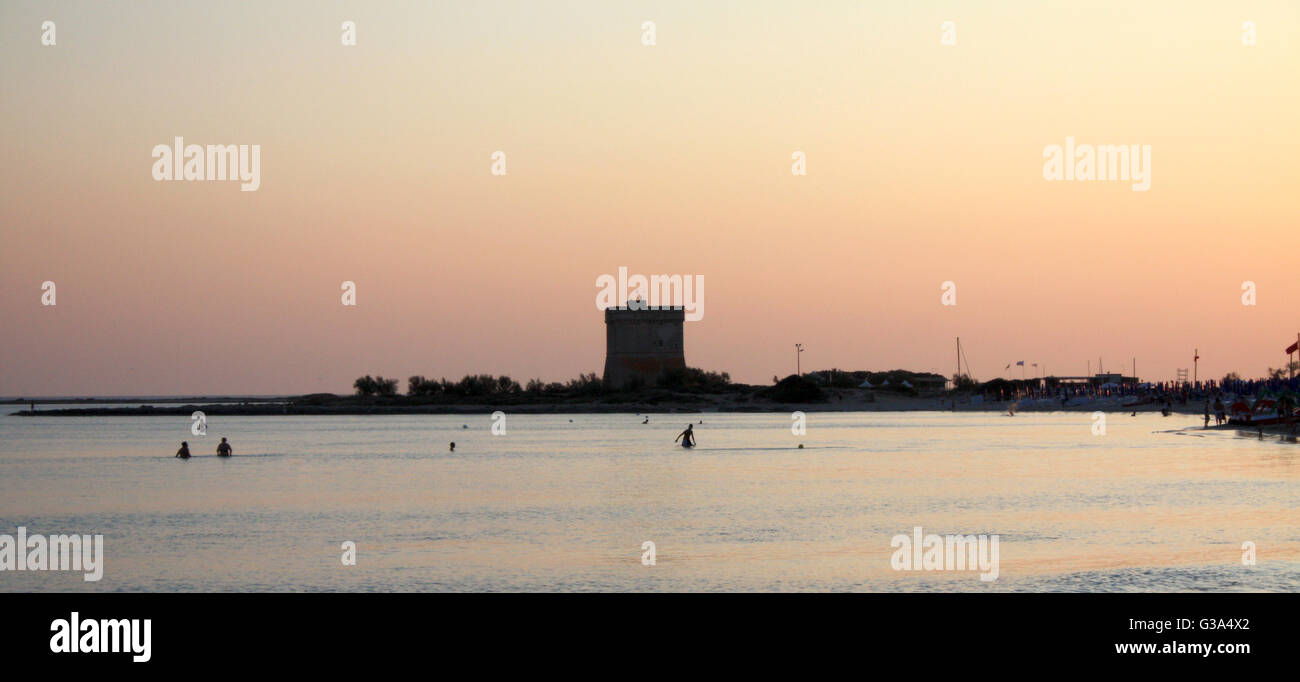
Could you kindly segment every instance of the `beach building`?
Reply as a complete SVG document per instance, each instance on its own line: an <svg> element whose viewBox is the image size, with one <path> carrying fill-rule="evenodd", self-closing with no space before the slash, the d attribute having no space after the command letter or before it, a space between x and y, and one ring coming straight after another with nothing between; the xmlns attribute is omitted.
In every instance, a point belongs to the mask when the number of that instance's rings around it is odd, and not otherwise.
<svg viewBox="0 0 1300 682"><path fill-rule="evenodd" d="M948 385L951 383L949 379L940 375L916 375L910 381L920 394L929 394L940 393L947 389Z"/></svg>
<svg viewBox="0 0 1300 682"><path fill-rule="evenodd" d="M666 370L685 367L684 350L684 332L685 310L680 308L645 309L637 310L628 307L616 308L605 308L606 338L607 342L604 380L607 385L618 388L637 383L652 384Z"/></svg>

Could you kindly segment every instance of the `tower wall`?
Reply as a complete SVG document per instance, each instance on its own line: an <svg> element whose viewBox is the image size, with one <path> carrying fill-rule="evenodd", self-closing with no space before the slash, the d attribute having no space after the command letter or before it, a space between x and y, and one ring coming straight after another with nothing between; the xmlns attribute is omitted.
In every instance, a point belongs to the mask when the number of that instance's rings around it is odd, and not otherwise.
<svg viewBox="0 0 1300 682"><path fill-rule="evenodd" d="M651 385L666 369L685 368L683 334L685 311L681 309L648 310L633 310L626 308L606 308L605 315L607 344L604 380L608 385L618 388L637 378Z"/></svg>

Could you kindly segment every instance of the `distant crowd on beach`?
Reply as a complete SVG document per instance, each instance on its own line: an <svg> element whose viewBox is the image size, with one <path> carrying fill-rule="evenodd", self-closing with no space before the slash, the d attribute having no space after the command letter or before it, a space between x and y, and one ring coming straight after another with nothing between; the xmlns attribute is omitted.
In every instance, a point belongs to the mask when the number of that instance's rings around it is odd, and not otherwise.
<svg viewBox="0 0 1300 682"><path fill-rule="evenodd" d="M1138 403L1167 402L1186 405L1190 402L1235 397L1255 397L1287 391L1300 392L1300 377L1287 379L1230 380L1226 382L1210 381L1107 384L1030 386L1020 391L1018 395L1007 395L1006 391L1000 392L999 399L1004 400L1019 398L1042 399L1059 399L1064 404L1074 399L1131 398Z"/></svg>
<svg viewBox="0 0 1300 682"><path fill-rule="evenodd" d="M1203 403L1204 423L1208 427L1213 417L1215 425L1229 424L1239 417L1242 424L1268 426L1279 422L1295 431L1300 422L1296 409L1300 399L1300 377L1247 380L1233 379L1218 381L1085 384L1058 384L1054 382L1014 386L985 396L986 400L1014 401L1007 413L1013 417L1017 410L1078 406L1094 409L1093 401L1120 401L1120 407L1126 410L1132 407L1134 417L1141 408L1159 406L1161 414L1168 416L1177 411L1190 412Z"/></svg>

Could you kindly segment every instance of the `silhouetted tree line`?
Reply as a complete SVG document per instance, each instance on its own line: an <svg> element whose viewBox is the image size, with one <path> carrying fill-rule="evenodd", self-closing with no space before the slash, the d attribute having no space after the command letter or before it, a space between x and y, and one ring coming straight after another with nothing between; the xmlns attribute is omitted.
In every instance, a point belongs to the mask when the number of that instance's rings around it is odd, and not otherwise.
<svg viewBox="0 0 1300 682"><path fill-rule="evenodd" d="M495 396L518 394L523 390L519 383L504 375L498 377L488 374L466 375L458 382L451 382L444 378L437 380L428 379L418 375L409 377L407 395L419 397L447 396L468 397Z"/></svg>
<svg viewBox="0 0 1300 682"><path fill-rule="evenodd" d="M778 402L818 402L826 400L826 394L819 382L806 376L790 375L779 381L773 386L761 389L756 395L761 398Z"/></svg>
<svg viewBox="0 0 1300 682"><path fill-rule="evenodd" d="M455 383L445 378L431 379L417 374L408 378L406 396L421 398L451 397L455 398L496 397L514 395L592 397L618 391L636 391L651 387L638 380L618 389L608 386L595 372L582 374L566 382L545 382L538 378L529 379L524 387L508 376L495 376L488 374L467 375ZM707 371L688 367L669 370L658 378L652 387L684 392L719 392L743 387L732 383L728 373ZM356 395L362 397L376 396L387 397L397 396L397 380L366 375L353 382Z"/></svg>
<svg viewBox="0 0 1300 682"><path fill-rule="evenodd" d="M368 375L357 379L354 383L354 388L358 396L370 396L375 395L388 397L396 395L397 391L398 379L388 379L381 376L372 377Z"/></svg>
<svg viewBox="0 0 1300 682"><path fill-rule="evenodd" d="M1267 372L1266 377L1272 380L1285 380L1296 374L1300 369L1300 361L1290 361L1282 367L1276 368L1270 367Z"/></svg>
<svg viewBox="0 0 1300 682"><path fill-rule="evenodd" d="M729 374L725 372L713 372L690 367L668 369L657 379L657 386L672 390L692 392L722 392L733 386Z"/></svg>
<svg viewBox="0 0 1300 682"><path fill-rule="evenodd" d="M822 387L840 389L852 389L860 387L863 382L869 380L877 390L892 391L902 393L915 392L915 387L920 385L921 380L930 380L947 379L941 375L929 372L916 372L899 369L883 371L845 370L834 368L827 370L818 370L811 372L806 372L803 376ZM972 386L976 383L971 381L968 375L962 374L958 380ZM913 385L914 389L909 389L903 385L904 380Z"/></svg>

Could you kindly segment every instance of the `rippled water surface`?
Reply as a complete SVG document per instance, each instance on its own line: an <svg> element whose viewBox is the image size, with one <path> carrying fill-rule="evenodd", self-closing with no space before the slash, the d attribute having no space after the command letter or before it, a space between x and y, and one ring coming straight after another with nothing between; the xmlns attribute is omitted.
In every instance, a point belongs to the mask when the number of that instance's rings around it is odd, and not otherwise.
<svg viewBox="0 0 1300 682"><path fill-rule="evenodd" d="M1295 591L1300 588L1300 445L1221 431L1202 431L1196 417L1110 414L1105 436L1094 436L1089 413L1020 414L912 412L908 413L809 413L806 436L793 436L788 414L651 415L650 425L633 415L509 415L505 435L492 435L489 416L213 417L207 436L190 435L188 417L34 418L0 416L0 532L104 534L105 576L96 584L68 572L0 572L0 590L37 591L480 591L805 591L1023 590L1034 591ZM999 579L982 583L975 572L893 571L891 538L920 526L926 533L999 535ZM671 442L686 423L697 420L698 448L686 451ZM223 434L235 444L234 459L210 457ZM342 566L340 543L356 542L358 565ZM171 458L182 439L199 455L187 461ZM1243 542L1255 543L1257 564L1242 565ZM655 542L656 565L642 565L644 541Z"/></svg>

